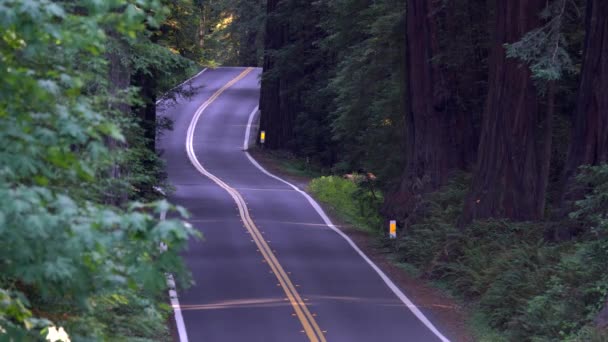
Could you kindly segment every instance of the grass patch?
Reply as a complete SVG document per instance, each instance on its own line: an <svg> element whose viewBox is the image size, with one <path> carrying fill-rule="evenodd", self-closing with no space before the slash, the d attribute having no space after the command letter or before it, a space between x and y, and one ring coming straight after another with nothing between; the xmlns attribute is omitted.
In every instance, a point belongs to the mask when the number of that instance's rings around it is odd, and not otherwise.
<svg viewBox="0 0 608 342"><path fill-rule="evenodd" d="M420 278L421 274L420 270L413 265L405 262L402 262L394 261L393 264L410 276L416 278ZM390 258L393 259L395 258Z"/></svg>
<svg viewBox="0 0 608 342"><path fill-rule="evenodd" d="M315 162L307 159L298 157L287 151L278 151L257 149L267 158L270 159L277 164L278 167L284 172L292 176L308 178L315 178L320 177L329 173L329 170L325 169Z"/></svg>
<svg viewBox="0 0 608 342"><path fill-rule="evenodd" d="M377 190L373 190L368 187L354 181L335 176L324 176L314 179L310 182L309 189L315 198L327 205L342 219L355 227L368 232L377 232L382 223L382 219L379 213L379 209L383 199L381 194Z"/></svg>
<svg viewBox="0 0 608 342"><path fill-rule="evenodd" d="M496 330L491 328L489 323L486 317L478 310L473 310L473 313L469 321L469 324L477 342L509 342L509 340L502 334Z"/></svg>

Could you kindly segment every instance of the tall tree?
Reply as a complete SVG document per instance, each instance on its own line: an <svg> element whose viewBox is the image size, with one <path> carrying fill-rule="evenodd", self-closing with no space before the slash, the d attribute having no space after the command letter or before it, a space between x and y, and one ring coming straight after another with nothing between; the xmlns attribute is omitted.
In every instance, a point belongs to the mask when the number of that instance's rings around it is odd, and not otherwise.
<svg viewBox="0 0 608 342"><path fill-rule="evenodd" d="M586 32L582 71L572 131L572 138L564 175L566 188L570 185L572 178L579 166L587 164L597 165L608 161L608 19L608 2L600 0L588 0L586 14Z"/></svg>
<svg viewBox="0 0 608 342"><path fill-rule="evenodd" d="M267 15L265 31L265 53L263 66L264 76L262 80L261 89L260 107L261 113L260 124L260 128L267 132L266 146L274 149L286 147L288 143L293 137L293 122L296 114L287 105L287 101L284 90L286 83L285 76L275 71L277 58L276 51L282 48L287 42L288 27L280 21L277 15L279 0L267 0Z"/></svg>
<svg viewBox="0 0 608 342"><path fill-rule="evenodd" d="M451 56L444 39L459 39L454 37L461 35L464 45L475 51L476 45L474 34L463 34L463 28L460 24L463 15L469 19L477 15L472 10L473 6L485 7L485 2L472 0L457 4L454 2L442 3L432 0L407 0L407 95L408 107L405 114L407 147L406 154L407 162L399 190L388 198L387 205L388 213L400 217L407 216L416 202L419 194L435 190L445 183L453 170L466 170L475 160L477 145L475 123L475 108L461 106L460 94L469 94L485 76L482 60L484 54L468 56L467 60L474 63L474 67L459 62L450 64L440 58L445 54L458 61L458 56ZM463 71L481 70L481 74L474 71L467 74L471 77L461 77Z"/></svg>
<svg viewBox="0 0 608 342"><path fill-rule="evenodd" d="M463 215L463 222L468 222L473 219L493 217L504 217L516 220L533 220L542 218L545 204L545 196L549 167L551 136L551 116L540 106L539 94L531 75L531 69L520 60L506 57L504 45L518 41L524 34L544 24L540 14L547 2L543 0L496 0L494 31L489 69L489 87L480 140L478 158L471 191L467 198Z"/></svg>
<svg viewBox="0 0 608 342"><path fill-rule="evenodd" d="M296 122L298 115L307 112L306 95L315 84L319 69L322 65L318 59L320 49L315 44L324 35L319 27L320 19L320 8L309 1L301 0L268 0L267 5L267 12L264 65L264 73L262 79L260 105L261 113L260 129L267 131L266 146L273 149L288 149L297 152Z"/></svg>
<svg viewBox="0 0 608 342"><path fill-rule="evenodd" d="M185 244L193 231L178 220L167 220L160 224L156 214L171 207L167 202L147 203L146 198L137 195L135 178L148 177L137 154L145 148L135 143L133 126L137 125L128 107L140 99L129 84L133 76L129 59L133 45L140 41L148 44L144 23L157 23L164 20L164 10L158 1L113 1L104 3L53 1L8 1L0 4L0 57L0 77L3 81L0 85L0 207L0 340L23 341L43 339L50 319L65 328L73 340L123 340L153 338L165 334L163 312L159 298L165 293L167 269L184 269L176 249ZM155 46L166 53L149 56L160 64L174 66L173 53ZM138 202L105 201L116 188L116 193L131 193ZM131 330L134 313L147 313L137 318L147 328ZM120 178L107 177L110 168L121 170ZM162 252L157 249L161 241L170 248ZM109 298L124 298L120 305Z"/></svg>
<svg viewBox="0 0 608 342"><path fill-rule="evenodd" d="M405 85L405 39L404 35L405 11L405 0L358 0L336 1L328 0L327 5L327 15L322 24L328 35L321 44L326 52L334 55L335 62L330 67L328 85L323 85L318 93L330 98L329 104L314 99L326 108L319 110L320 116L325 118L332 130L329 135L333 137L337 152L338 164L334 166L334 171L349 172L356 170L366 170L374 173L382 183L392 181L402 173L405 157L399 152L404 150L404 116L405 96L403 96Z"/></svg>
<svg viewBox="0 0 608 342"><path fill-rule="evenodd" d="M264 7L264 0L239 0L235 5L235 24L231 26L232 34L238 36L237 60L240 66L259 66L262 55L260 52L263 48L259 42L262 42L263 33L263 20L265 16L263 11Z"/></svg>

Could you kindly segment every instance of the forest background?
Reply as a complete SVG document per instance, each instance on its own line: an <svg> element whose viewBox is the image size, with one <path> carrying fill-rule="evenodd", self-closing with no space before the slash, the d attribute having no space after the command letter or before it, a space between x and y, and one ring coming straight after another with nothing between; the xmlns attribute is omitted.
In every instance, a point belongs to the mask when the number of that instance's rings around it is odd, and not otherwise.
<svg viewBox="0 0 608 342"><path fill-rule="evenodd" d="M471 307L481 339L519 341L606 340L608 313L608 2L600 0L208 0L127 0L95 1L5 0L0 2L0 118L0 299L0 334L40 336L50 324L62 326L76 339L168 339L165 271L174 271L183 285L189 280L178 253L190 237L199 235L180 220L158 221L159 214L184 209L172 207L155 188L170 189L154 140L172 123L156 120L156 101L163 97L163 105L188 94L171 88L206 66L263 66L260 125L267 133L265 147L322 176L310 183L312 193L376 236L388 254L418 277L431 280ZM399 221L398 240L387 240L384 227L389 218ZM341 178L344 173L374 174L349 180ZM170 247L164 254L156 247L162 242Z"/></svg>

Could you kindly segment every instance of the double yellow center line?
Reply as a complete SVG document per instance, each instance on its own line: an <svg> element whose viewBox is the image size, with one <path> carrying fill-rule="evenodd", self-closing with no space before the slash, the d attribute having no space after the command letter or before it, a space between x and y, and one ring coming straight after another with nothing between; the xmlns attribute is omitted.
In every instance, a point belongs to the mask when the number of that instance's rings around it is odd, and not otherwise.
<svg viewBox="0 0 608 342"><path fill-rule="evenodd" d="M248 68L217 91L206 101L198 108L193 117L188 128L186 140L186 149L189 159L195 168L202 174L210 179L229 193L237 205L242 220L246 228L251 235L255 243L278 280L303 327L304 331L311 342L327 342L323 332L319 327L316 321L285 271L250 216L248 208L243 198L239 192L205 169L198 160L194 151L193 144L195 129L200 118L205 109L214 101L226 90L249 74L254 68Z"/></svg>

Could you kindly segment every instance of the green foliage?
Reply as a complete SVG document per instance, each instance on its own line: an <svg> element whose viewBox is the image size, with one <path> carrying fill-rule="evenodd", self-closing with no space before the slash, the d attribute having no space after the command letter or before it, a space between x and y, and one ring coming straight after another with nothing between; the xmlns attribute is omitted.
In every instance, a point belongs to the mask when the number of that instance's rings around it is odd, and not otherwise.
<svg viewBox="0 0 608 342"><path fill-rule="evenodd" d="M159 214L176 210L183 216L186 212L163 201L148 203L116 201L113 194L143 182L153 183L158 177L135 167L126 178L107 177L111 172L127 162L137 165L152 156L141 156L137 150L146 142L137 142L130 135L138 124L118 107L137 103L134 88L116 89L109 76L110 57L115 51L147 41L146 26L152 27L162 20L165 12L159 1L82 1L77 4L42 0L5 1L0 4L0 97L0 259L0 340L7 335L19 340L35 339L50 323L65 326L73 338L111 340L139 337L153 338L163 331L166 312L158 302L165 290L165 272L176 272L181 281L188 281L179 253L190 236L198 235L192 228L180 220L158 221ZM130 326L144 314L143 326ZM161 241L169 247L163 254L158 248Z"/></svg>
<svg viewBox="0 0 608 342"><path fill-rule="evenodd" d="M275 151L266 150L264 155L270 158L275 162L279 163L279 167L284 171L291 175L298 177L313 178L320 177L329 172L330 170L321 166L323 165L311 163L313 162L304 158L299 158L290 152L281 150Z"/></svg>
<svg viewBox="0 0 608 342"><path fill-rule="evenodd" d="M597 167L583 167L578 182L589 190L589 196L577 203L577 209L571 216L589 226L589 232L575 241L566 241L552 244L545 241L545 226L541 223L517 223L504 220L478 221L461 229L456 226L470 182L470 174L457 174L441 189L424 197L395 245L396 261L407 266L411 273L439 281L452 293L475 304L477 312L474 321L480 340L493 341L497 336L512 341L547 341L560 340L583 341L601 341L605 336L592 327L591 323L608 296L608 220L608 165ZM381 202L359 182L328 175L311 181L309 189L318 200L327 204L349 223L369 231L377 231L383 219L378 213ZM565 221L560 224L576 224L571 221Z"/></svg>
<svg viewBox="0 0 608 342"><path fill-rule="evenodd" d="M129 60L130 68L134 73L141 72L155 77L158 83L157 88L158 95L164 94L177 84L195 74L199 70L199 66L193 60L185 58L169 50L170 46L164 46L159 43L152 44L148 37L144 38L131 44L128 56ZM155 38L154 34L151 38Z"/></svg>
<svg viewBox="0 0 608 342"><path fill-rule="evenodd" d="M559 80L564 72L574 72L574 64L566 48L568 44L563 33L562 28L566 20L566 8L569 2L566 0L555 0L548 3L546 7L540 14L541 18L548 22L544 25L529 32L524 35L521 40L514 43L505 45L508 58L518 58L529 64L534 78L547 81Z"/></svg>
<svg viewBox="0 0 608 342"><path fill-rule="evenodd" d="M294 114L293 139L284 146L298 156L332 169L337 173L370 171L377 175L383 185L400 173L404 164L404 153L393 153L397 151L404 151L404 111L405 40L403 34L405 1L401 0L364 1L356 0L330 1L308 1L291 0L282 2L267 20L288 28L286 43L280 49L264 51L273 58L273 67L262 76L268 80L279 78L286 81L282 92L289 100L289 109Z"/></svg>
<svg viewBox="0 0 608 342"><path fill-rule="evenodd" d="M318 200L329 205L339 215L345 220L356 227L360 228L373 232L377 232L382 223L382 219L379 214L379 209L383 199L380 193L369 186L369 181L365 181L365 176L358 176L359 181L354 181L345 179L335 176L324 176L314 179L310 182L309 189Z"/></svg>
<svg viewBox="0 0 608 342"><path fill-rule="evenodd" d="M433 274L441 259L452 255L454 249L458 248L458 243L461 236L460 232L454 225L462 210L463 200L468 190L471 175L459 174L452 179L444 188L437 192L424 197L418 208L410 217L411 229L409 226L399 240L397 246L397 251L404 259L420 268L427 274Z"/></svg>
<svg viewBox="0 0 608 342"><path fill-rule="evenodd" d="M169 13L160 26L161 33L156 36L159 44L168 47L174 52L193 61L202 62L203 56L203 52L199 46L198 38L199 22L201 18L201 5L199 1L187 0L170 0L165 2Z"/></svg>
<svg viewBox="0 0 608 342"><path fill-rule="evenodd" d="M333 71L334 56L321 46L320 42L327 34L319 24L327 6L324 1L314 2L298 0L281 1L276 9L267 17L268 26L285 32L273 38L268 37L267 41L275 41L281 46L265 49L265 55L272 66L263 73L263 83L280 80L280 96L286 100L285 108L287 121L293 122L293 136L287 138L282 148L286 149L300 157L310 159L314 163L320 163L326 166L331 166L335 158L335 153L330 130L331 120L327 113L333 94L326 89L329 78Z"/></svg>
<svg viewBox="0 0 608 342"><path fill-rule="evenodd" d="M580 172L577 176L577 182L587 194L584 199L576 202L578 209L570 215L574 219L586 219L592 226L592 232L599 238L605 238L608 234L608 213L605 208L608 208L608 164L601 164L603 165L593 167L591 166L581 166Z"/></svg>
<svg viewBox="0 0 608 342"><path fill-rule="evenodd" d="M208 1L203 0L173 0L166 1L169 11L167 19L161 24L160 31L154 37L160 45L167 47L173 52L188 59L204 65L213 67L219 65L256 66L261 63L263 43L263 27L265 15L265 1L235 0Z"/></svg>
<svg viewBox="0 0 608 342"><path fill-rule="evenodd" d="M74 317L67 326L68 330L74 339L84 339L92 335L90 330L95 329L101 334L106 331L106 340L124 340L127 336L129 341L168 341L172 339L166 327L166 319L170 309L167 305L158 303L166 300L162 298L155 298L152 292L137 292L118 289L114 293L96 298L91 305L98 314L94 321L87 317Z"/></svg>
<svg viewBox="0 0 608 342"><path fill-rule="evenodd" d="M471 182L470 174L457 174L440 190L423 196L403 223L398 241L385 243L396 251L397 262L413 267L423 276L439 281L460 297L473 302L483 317L479 322L490 326L481 340L494 341L499 339L521 341L589 340L603 338L589 324L606 298L606 241L608 197L606 171L604 167L583 169L579 181L587 197L577 203L571 218L550 224L583 230L571 241L547 241L547 222L513 222L506 220L485 220L462 227L458 223ZM281 79L288 108L296 113L293 138L288 147L296 156L331 168L334 173L368 170L378 174L383 190L399 182L406 160L404 113L407 109L405 20L406 0L356 0L314 1L285 0L268 19L289 25L287 42L282 49L265 52L274 58L274 66L263 77ZM551 0L539 15L543 24L505 47L506 57L518 59L528 65L541 93L550 87L552 96L541 96L541 113L549 109L554 117L547 213L560 211L552 207L560 201L560 187L569 144L571 114L575 109L584 40L583 0ZM459 107L449 113L471 113L474 136L478 132L487 92L488 50L493 38L488 25L498 14L492 2L459 1L440 1L433 5L427 28L434 55L428 63L435 63L444 77L432 96L450 101L433 105ZM314 179L309 188L318 199L330 205L352 224L369 229L380 227L379 204L369 199L370 190L347 180L333 176ZM440 125L452 124L457 118L446 118ZM469 142L479 138L471 135Z"/></svg>
<svg viewBox="0 0 608 342"><path fill-rule="evenodd" d="M469 319L469 323L474 334L475 340L481 342L509 342L508 338L496 330L491 328L486 318L483 313L479 310L475 308L472 313L472 315Z"/></svg>
<svg viewBox="0 0 608 342"><path fill-rule="evenodd" d="M466 175L455 176L447 185L436 192L426 195L407 229L398 242L399 261L414 265L427 277L441 281L455 294L477 303L477 308L485 323L496 329L510 341L537 341L602 339L601 334L591 327L591 323L608 296L608 277L606 272L608 263L608 196L608 164L596 167L584 167L577 180L590 194L577 203L577 209L570 216L577 221L565 220L561 225L582 224L591 228L576 240L550 244L544 240L545 227L542 223L498 221L494 220L478 221L460 229L456 225L470 178Z"/></svg>
<svg viewBox="0 0 608 342"><path fill-rule="evenodd" d="M206 35L206 47L204 52L207 60L216 62L222 65L249 66L261 66L263 57L264 22L266 13L266 0L225 0L210 2L202 6L207 8L209 15L208 33Z"/></svg>
<svg viewBox="0 0 608 342"><path fill-rule="evenodd" d="M608 254L608 163L598 166L583 166L577 178L578 185L587 190L585 198L576 203L577 209L570 214L571 218L588 227L586 233L578 239L569 253L562 256L556 267L556 271L548 283L547 291L529 301L522 323L525 332L531 336L538 336L539 341L544 336L558 336L570 340L581 340L581 336L589 336L589 339L600 338L592 328L583 326L590 323L602 307L608 297L608 276L607 272Z"/></svg>
<svg viewBox="0 0 608 342"><path fill-rule="evenodd" d="M585 324L590 323L601 308L608 294L608 277L605 272L608 255L606 248L606 240L602 243L594 242L580 242L573 251L562 256L561 260L557 264L555 272L546 284L547 290L529 299L522 316L517 321L519 331L514 332L514 336L523 336L534 337L538 340L545 340L549 337L568 339L576 335Z"/></svg>
<svg viewBox="0 0 608 342"><path fill-rule="evenodd" d="M167 47L179 55L207 66L214 67L219 65L252 66L260 66L263 55L263 40L265 12L266 4L265 0L223 0L219 1L195 0L172 0L166 2L169 9L169 14L166 20L161 24L160 34L156 35L159 44Z"/></svg>
<svg viewBox="0 0 608 342"><path fill-rule="evenodd" d="M393 179L402 172L405 163L404 154L397 151L405 151L404 96L405 41L403 34L405 3L400 0L385 0L372 2L352 0L348 1L328 1L329 11L323 24L329 35L322 42L322 46L335 51L338 62L327 88L333 98L330 115L333 139L338 147L339 162L336 168L339 173L362 169L376 173L382 181Z"/></svg>

